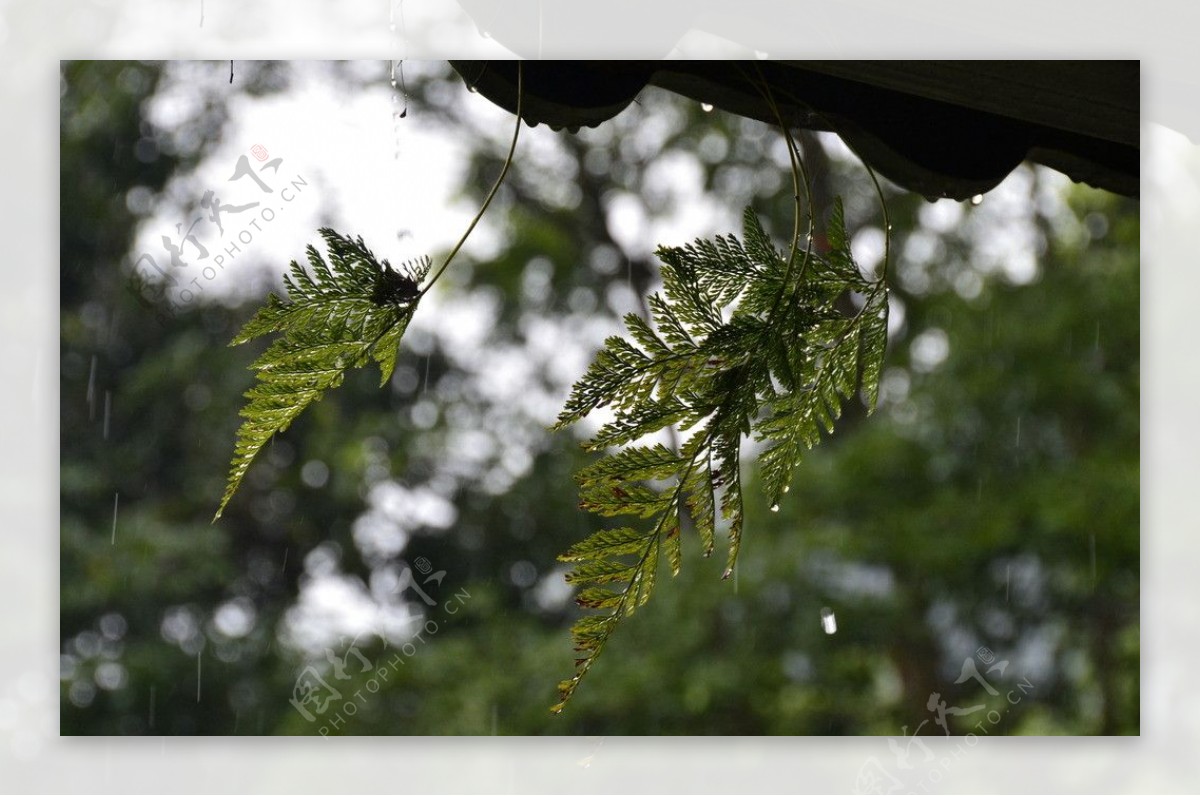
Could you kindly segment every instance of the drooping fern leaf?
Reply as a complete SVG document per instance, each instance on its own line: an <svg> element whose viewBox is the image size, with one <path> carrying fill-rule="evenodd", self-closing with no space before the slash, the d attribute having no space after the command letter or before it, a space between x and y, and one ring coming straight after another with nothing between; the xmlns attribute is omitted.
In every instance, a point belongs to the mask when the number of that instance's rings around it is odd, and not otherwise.
<svg viewBox="0 0 1200 796"><path fill-rule="evenodd" d="M430 270L429 258L410 261L395 271L387 260L378 261L361 238L351 239L325 227L319 231L328 249L328 264L311 244L307 249L308 269L293 261L285 278L288 302L274 294L229 344L238 345L272 332L280 335L250 367L256 372L257 384L244 394L249 401L239 414L244 420L238 433L225 491L214 519L219 518L240 484L254 458L275 433L284 431L311 403L342 383L346 370L377 362L381 371L381 386L391 378L402 336L420 300L420 286Z"/></svg>
<svg viewBox="0 0 1200 796"><path fill-rule="evenodd" d="M867 279L852 259L839 200L826 229L831 251L778 251L749 207L743 215L743 240L731 235L658 250L664 289L648 299L653 325L633 313L625 317L629 337L610 336L570 395L554 429L563 428L606 406L615 414L583 447L591 451L618 448L577 474L582 508L605 517L627 515L652 521L646 530L630 526L598 531L559 557L574 565L566 580L582 588L576 600L580 607L601 612L584 615L571 629L576 656L574 676L561 682L554 713L562 710L621 622L649 600L662 556L674 575L681 569L680 530L686 514L695 528L705 557L713 551L718 524L724 525L729 547L723 578L731 574L739 552L743 522L741 440L748 435L768 444L761 458L761 479L774 510L804 452L819 442L822 430L831 433L845 401L862 390L869 412L874 408L887 333L887 299L884 281ZM689 435L677 453L663 445L634 444L671 425ZM849 291L865 297L861 310L848 317L835 303Z"/></svg>

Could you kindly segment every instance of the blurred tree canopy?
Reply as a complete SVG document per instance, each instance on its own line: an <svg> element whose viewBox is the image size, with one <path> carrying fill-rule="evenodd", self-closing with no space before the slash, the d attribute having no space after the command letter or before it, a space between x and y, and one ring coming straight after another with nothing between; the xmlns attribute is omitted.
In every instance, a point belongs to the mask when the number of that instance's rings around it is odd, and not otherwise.
<svg viewBox="0 0 1200 796"><path fill-rule="evenodd" d="M521 155L488 218L504 235L489 261L459 260L439 288L446 316L415 319L389 388L361 372L312 408L264 452L218 524L208 522L221 494L253 351L226 346L262 296L235 307L213 302L167 315L128 285L137 227L222 136L233 103L289 92L292 66L246 63L233 86L197 86L191 115L174 130L156 127L145 110L174 67L159 63L75 62L62 65L61 208L61 727L64 734L834 734L964 733L995 712L991 734L1136 734L1139 730L1139 233L1137 202L1073 185L1043 169L1021 168L977 207L886 190L892 221L892 327L878 414L865 422L858 411L801 466L780 512L768 512L750 472L743 552L734 578L721 582L722 561L699 559L685 537L685 567L619 632L566 713L549 715L555 684L572 666L568 627L577 614L555 556L591 531L570 474L589 461L570 434L545 431L594 347L658 282L650 251L631 251L622 226L630 205L651 220L674 212L688 189L737 212L750 203L778 233L791 227L785 156L777 131L653 90L602 129L556 135L552 159ZM409 124L429 124L472 144L461 191L479 200L501 165L508 132L483 129L460 80L444 67L409 78ZM802 138L818 198L843 195L860 263L877 266L884 231L866 174L834 139ZM322 78L357 91L388 76L329 63ZM456 309L488 323L466 350L445 333Z"/></svg>

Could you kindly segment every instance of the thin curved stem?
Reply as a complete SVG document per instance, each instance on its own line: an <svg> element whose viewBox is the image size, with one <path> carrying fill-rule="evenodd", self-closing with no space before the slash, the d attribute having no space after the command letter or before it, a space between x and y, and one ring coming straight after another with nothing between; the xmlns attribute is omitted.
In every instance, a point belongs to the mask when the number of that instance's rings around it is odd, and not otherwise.
<svg viewBox="0 0 1200 796"><path fill-rule="evenodd" d="M890 253L892 228L888 206L879 181L875 171L863 156L853 145L849 140L839 134L843 142L862 163L871 179L879 200L885 227L885 248L883 261L880 271L880 277L878 281L881 286L885 284L890 262ZM837 126L822 112L812 109L813 113L821 118L830 131L837 131ZM791 92L787 92L794 101L799 101Z"/></svg>
<svg viewBox="0 0 1200 796"><path fill-rule="evenodd" d="M890 261L890 252L892 229L888 207L880 184L873 168L859 155L860 159L865 167L874 185L880 202L885 229L885 248L880 271L879 284L885 285Z"/></svg>
<svg viewBox="0 0 1200 796"><path fill-rule="evenodd" d="M800 277L805 272L811 256L811 244L815 226L810 178L790 130L784 120L769 84L764 77L760 68L756 65L756 69L760 83L756 87L767 102L776 118L784 137L788 149L793 185L794 213L793 234L784 275L779 292L766 318L772 317L786 293L792 270L798 253L801 221L800 186L803 184L808 205L808 236L809 245L805 247L803 261L800 267Z"/></svg>
<svg viewBox="0 0 1200 796"><path fill-rule="evenodd" d="M521 127L521 116L523 97L523 62L517 61L517 97L516 120L513 135L509 149L501 171L479 210L465 231L444 261L418 295L418 299L424 296L433 286L456 256L476 226L483 216L504 180L512 163Z"/></svg>

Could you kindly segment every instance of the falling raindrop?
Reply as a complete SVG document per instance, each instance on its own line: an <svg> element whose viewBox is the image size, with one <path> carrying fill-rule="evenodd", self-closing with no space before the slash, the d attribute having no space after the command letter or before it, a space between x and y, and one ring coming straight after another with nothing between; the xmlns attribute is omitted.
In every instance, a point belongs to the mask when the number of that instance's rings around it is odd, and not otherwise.
<svg viewBox="0 0 1200 796"><path fill-rule="evenodd" d="M201 0L200 5L200 21L199 26L203 28L205 17L205 0Z"/></svg>
<svg viewBox="0 0 1200 796"><path fill-rule="evenodd" d="M836 619L833 610L824 606L821 610L821 621L824 632L829 635L836 633L837 629Z"/></svg>
<svg viewBox="0 0 1200 796"><path fill-rule="evenodd" d="M701 106L702 110L707 113L712 111L715 107L709 103L702 103Z"/></svg>
<svg viewBox="0 0 1200 796"><path fill-rule="evenodd" d="M283 559L281 567L281 575L286 571L286 567L288 558L289 548L285 547Z"/></svg>
<svg viewBox="0 0 1200 796"><path fill-rule="evenodd" d="M770 511L773 512L778 512L780 508L779 504L777 503L773 503L770 507Z"/></svg>
<svg viewBox="0 0 1200 796"><path fill-rule="evenodd" d="M1006 564L1006 603L1009 602L1010 595L1011 573L1011 564Z"/></svg>
<svg viewBox="0 0 1200 796"><path fill-rule="evenodd" d="M429 377L430 366L431 360L431 356L427 356L426 358L421 391L423 395L427 388Z"/></svg>
<svg viewBox="0 0 1200 796"><path fill-rule="evenodd" d="M1022 418L1018 416L1016 426L1015 447L1019 447L1021 442L1021 424Z"/></svg>
<svg viewBox="0 0 1200 796"><path fill-rule="evenodd" d="M149 728L153 729L155 725L155 686L151 685L150 688L149 699L148 722Z"/></svg>
<svg viewBox="0 0 1200 796"><path fill-rule="evenodd" d="M91 371L88 375L88 420L96 420L96 354L91 354Z"/></svg>
<svg viewBox="0 0 1200 796"><path fill-rule="evenodd" d="M111 405L111 393L107 389L105 392L105 400L103 426L103 430L102 435L104 440L107 440L109 435L109 425Z"/></svg>
<svg viewBox="0 0 1200 796"><path fill-rule="evenodd" d="M498 733L498 711L497 707L494 703L491 707L491 735L495 737Z"/></svg>
<svg viewBox="0 0 1200 796"><path fill-rule="evenodd" d="M119 492L114 494L114 502L112 526L112 531L111 544L115 546L119 500Z"/></svg>
<svg viewBox="0 0 1200 796"><path fill-rule="evenodd" d="M982 204L983 200L983 194L977 194L970 198L970 204L973 206L978 206Z"/></svg>
<svg viewBox="0 0 1200 796"><path fill-rule="evenodd" d="M202 653L202 649L197 652L197 683L196 700L199 704L201 697L201 675Z"/></svg>

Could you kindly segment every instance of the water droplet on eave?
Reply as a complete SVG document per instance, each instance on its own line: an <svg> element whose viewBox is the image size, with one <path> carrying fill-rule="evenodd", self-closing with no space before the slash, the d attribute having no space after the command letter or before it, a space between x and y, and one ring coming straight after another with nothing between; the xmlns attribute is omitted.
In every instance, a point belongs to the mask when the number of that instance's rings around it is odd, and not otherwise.
<svg viewBox="0 0 1200 796"><path fill-rule="evenodd" d="M701 109L705 112L711 112L714 108L713 104L707 103L701 103Z"/></svg>
<svg viewBox="0 0 1200 796"><path fill-rule="evenodd" d="M983 194L977 194L970 198L970 204L973 206L979 206L983 201Z"/></svg>

